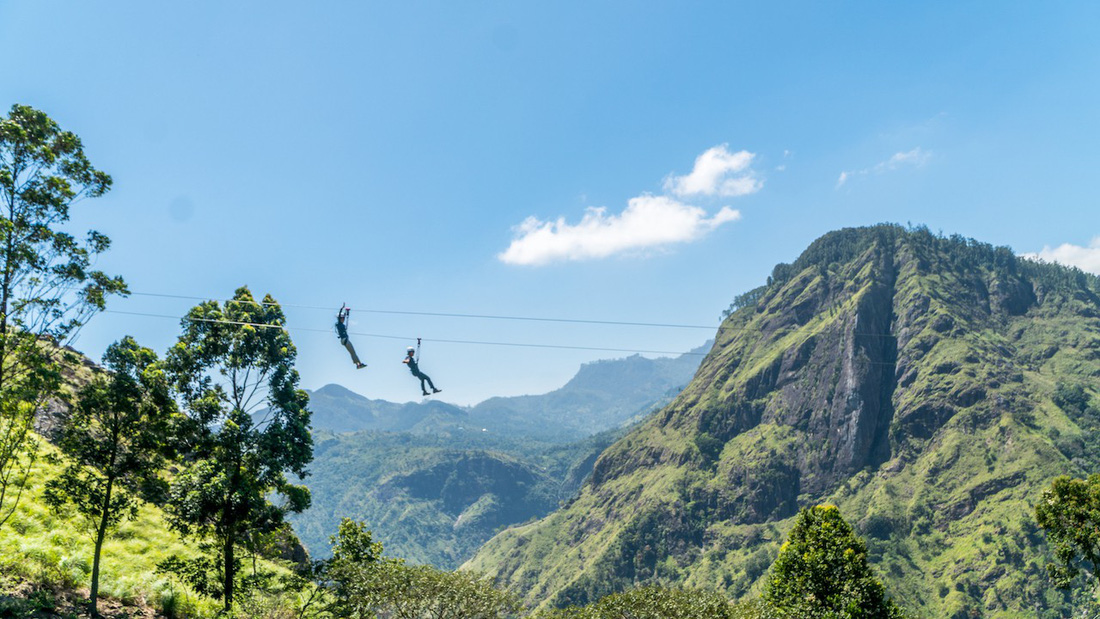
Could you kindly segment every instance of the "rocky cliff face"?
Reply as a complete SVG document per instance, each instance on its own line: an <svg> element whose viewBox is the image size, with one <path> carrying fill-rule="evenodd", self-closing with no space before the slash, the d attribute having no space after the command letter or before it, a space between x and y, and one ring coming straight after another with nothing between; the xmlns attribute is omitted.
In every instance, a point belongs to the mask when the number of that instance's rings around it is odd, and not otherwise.
<svg viewBox="0 0 1100 619"><path fill-rule="evenodd" d="M1088 434L1079 422L1051 401L1057 384L1078 383L1094 394L1100 389L1100 286L1095 278L1063 268L1018 260L1008 249L891 226L836 231L818 240L792 265L779 265L755 304L737 310L721 325L715 344L690 385L672 403L604 453L596 463L591 482L571 505L536 524L506 531L488 543L468 566L488 571L524 590L532 601L583 602L636 583L655 579L721 588L736 597L752 590L767 566L798 507L831 501L868 536L893 594L908 596L937 616L1057 606L1065 601L1048 586L1039 564L1046 551L1029 520L1030 502L1051 477L1096 464L1066 437Z"/></svg>

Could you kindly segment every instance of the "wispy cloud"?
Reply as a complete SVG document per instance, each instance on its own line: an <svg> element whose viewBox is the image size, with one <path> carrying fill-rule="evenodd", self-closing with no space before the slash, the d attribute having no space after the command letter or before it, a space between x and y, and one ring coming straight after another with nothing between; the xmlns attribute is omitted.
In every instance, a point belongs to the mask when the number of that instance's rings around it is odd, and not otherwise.
<svg viewBox="0 0 1100 619"><path fill-rule="evenodd" d="M839 176L835 188L839 188L854 177L875 174L875 175L909 166L916 167L923 166L931 157L931 153L917 147L909 151L896 153L887 160L870 167L857 170L842 171Z"/></svg>
<svg viewBox="0 0 1100 619"><path fill-rule="evenodd" d="M665 180L664 189L674 195L682 197L696 195L735 197L755 193L763 187L763 181L759 180L750 167L756 154L743 150L733 153L729 152L727 143L709 149L696 158L692 172L683 176L670 175Z"/></svg>
<svg viewBox="0 0 1100 619"><path fill-rule="evenodd" d="M539 266L554 262L597 259L628 252L641 253L673 244L695 241L723 224L741 219L740 212L724 205L712 216L703 208L685 203L677 198L687 195L720 196L727 197L747 195L759 191L763 184L750 169L754 154L746 151L730 153L724 144L708 150L697 158L692 173L684 176L668 176L663 187L672 195L643 194L629 200L621 214L609 213L605 207L589 207L579 223L572 224L562 218L544 221L532 215L513 229L514 237L508 248L496 256L507 264Z"/></svg>
<svg viewBox="0 0 1100 619"><path fill-rule="evenodd" d="M702 208L684 204L667 196L642 195L631 199L623 213L608 215L605 208L589 208L580 222L574 226L561 218L555 221L543 221L531 216L516 228L517 236L506 250L498 255L499 260L509 264L524 265L542 265L557 261L573 261L607 257L618 253L695 240L721 225L741 218L739 211L726 207L710 218Z"/></svg>
<svg viewBox="0 0 1100 619"><path fill-rule="evenodd" d="M1100 235L1091 240L1090 244L1086 247L1070 244L1063 244L1055 248L1046 246L1039 252L1022 254L1023 257L1058 263L1077 267L1084 271L1100 275Z"/></svg>

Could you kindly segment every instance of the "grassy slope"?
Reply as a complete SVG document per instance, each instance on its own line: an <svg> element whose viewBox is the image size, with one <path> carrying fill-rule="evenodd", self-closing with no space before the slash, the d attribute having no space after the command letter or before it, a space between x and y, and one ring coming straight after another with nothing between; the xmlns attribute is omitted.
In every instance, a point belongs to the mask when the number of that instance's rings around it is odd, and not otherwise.
<svg viewBox="0 0 1100 619"><path fill-rule="evenodd" d="M1082 429L1050 400L1058 381L1082 382L1095 394L1100 388L1100 326L1089 290L1057 291L1044 282L1049 270L1033 274L1041 299L1022 316L995 307L1013 296L995 292L1013 283L995 267L956 264L933 247L903 243L894 258L893 327L898 346L887 459L848 472L828 470L842 455L830 436L808 430L798 412L783 409L794 400L790 388L830 394L852 374L843 365L810 360L811 371L782 374L800 348L874 318L872 300L884 278L875 276L875 251L868 250L861 258L805 268L772 288L758 304L731 315L696 380L675 403L608 450L597 465L598 483L588 486L572 505L537 523L506 531L489 542L467 566L495 574L527 592L529 601L561 602L588 599L642 580L660 580L721 588L738 597L756 591L792 519L783 497L759 496L795 483L798 506L829 500L864 532L889 592L932 617L949 617L974 612L996 617L1035 616L1038 608L1062 609L1066 600L1046 582L1041 566L1048 554L1032 522L1031 505L1052 476L1079 473L1096 462L1080 450ZM728 412L742 423L724 442L716 461L701 457L696 439L711 417ZM771 509L770 513L720 511L713 502L736 493L748 494L738 505ZM808 461L820 463L791 478L784 466ZM767 374L778 375L778 386L762 392L757 388ZM781 386L794 375L800 387ZM798 315L798 308L814 308L811 316ZM821 422L819 409L809 423Z"/></svg>
<svg viewBox="0 0 1100 619"><path fill-rule="evenodd" d="M91 535L83 529L82 520L74 514L59 515L46 506L41 497L44 482L58 472L59 466L49 463L44 456L58 453L55 447L41 440L41 454L32 471L30 482L15 514L0 530L0 574L6 577L8 587L18 580L65 590L86 590L89 584L93 545ZM169 605L188 615L213 615L220 605L194 595L183 586L155 573L155 567L158 562L174 554L187 558L194 557L194 552L167 529L162 512L152 505L144 505L136 519L125 523L104 543L101 566L100 591L102 595L137 604L148 604L158 608Z"/></svg>

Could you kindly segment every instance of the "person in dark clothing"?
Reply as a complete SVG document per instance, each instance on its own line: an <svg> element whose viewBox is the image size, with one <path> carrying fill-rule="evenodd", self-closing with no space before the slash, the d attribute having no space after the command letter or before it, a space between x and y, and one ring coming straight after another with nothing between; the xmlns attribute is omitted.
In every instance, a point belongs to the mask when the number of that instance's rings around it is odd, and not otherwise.
<svg viewBox="0 0 1100 619"><path fill-rule="evenodd" d="M415 356L416 349L412 347L407 347L407 356L402 362L407 364L413 376L420 379L422 394L425 396L430 395L425 386L425 380L432 390L431 393L440 393L442 390L435 387L430 377L420 371Z"/></svg>
<svg viewBox="0 0 1100 619"><path fill-rule="evenodd" d="M363 369L367 364L362 363L349 339L346 326L350 312L350 308L342 306L337 315L337 321L335 325L338 337L341 343L348 351L354 364L356 365L356 369Z"/></svg>

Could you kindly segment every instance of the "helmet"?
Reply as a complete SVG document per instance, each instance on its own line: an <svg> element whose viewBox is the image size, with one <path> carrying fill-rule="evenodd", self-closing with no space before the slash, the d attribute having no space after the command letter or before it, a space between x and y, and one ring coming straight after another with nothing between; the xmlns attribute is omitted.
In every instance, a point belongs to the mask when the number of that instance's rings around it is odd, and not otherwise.
<svg viewBox="0 0 1100 619"><path fill-rule="evenodd" d="M409 353L415 352L415 348L411 346L407 347L407 352L411 352Z"/></svg>

